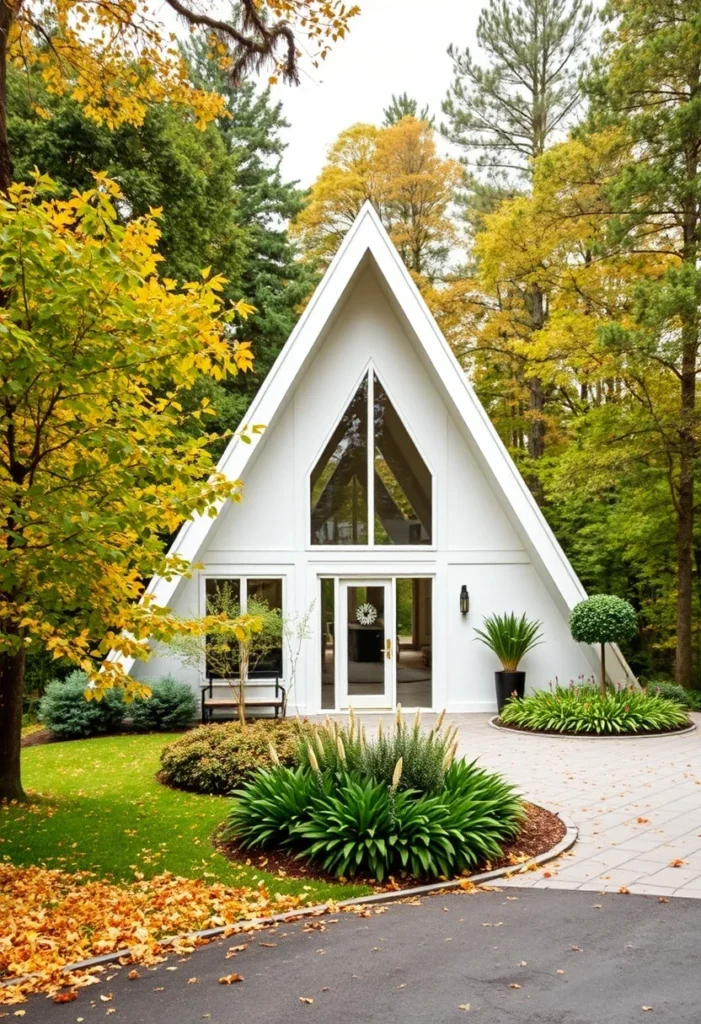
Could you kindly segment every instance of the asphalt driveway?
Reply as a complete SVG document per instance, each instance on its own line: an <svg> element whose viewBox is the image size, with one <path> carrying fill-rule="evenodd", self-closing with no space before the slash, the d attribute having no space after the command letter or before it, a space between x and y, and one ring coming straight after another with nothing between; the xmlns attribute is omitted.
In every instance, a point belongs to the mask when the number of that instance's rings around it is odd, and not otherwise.
<svg viewBox="0 0 701 1024"><path fill-rule="evenodd" d="M698 1024L701 1019L701 973L698 966L701 946L701 900L575 891L505 888L499 891L434 896L412 904L393 904L367 917L346 913L283 925L269 931L237 936L200 949L186 958L173 956L153 969L139 968L139 978L128 979L129 968L107 970L100 984L81 991L77 1000L60 1006L40 996L25 1004L24 1024L104 1020L134 1024L265 1024L302 1021L324 1024L380 1024L482 1020L494 1024L622 1024L638 1021ZM239 974L244 980L223 985L219 978ZM227 952L246 943L248 947L227 957Z"/></svg>

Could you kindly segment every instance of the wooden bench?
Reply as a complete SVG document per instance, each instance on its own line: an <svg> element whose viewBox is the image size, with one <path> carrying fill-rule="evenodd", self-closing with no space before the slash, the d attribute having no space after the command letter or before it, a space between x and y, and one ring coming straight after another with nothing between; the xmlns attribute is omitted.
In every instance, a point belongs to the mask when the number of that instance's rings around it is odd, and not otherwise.
<svg viewBox="0 0 701 1024"><path fill-rule="evenodd" d="M255 709L272 708L275 719L279 717L286 718L287 693L278 676L248 678L245 683L244 704L246 711ZM216 709L229 710L236 716L239 709L238 680L216 680L210 676L208 683L203 686L201 692L201 719L203 724L214 721L213 713ZM262 696L249 696L250 689L267 689L275 692ZM216 690L223 691L218 694Z"/></svg>

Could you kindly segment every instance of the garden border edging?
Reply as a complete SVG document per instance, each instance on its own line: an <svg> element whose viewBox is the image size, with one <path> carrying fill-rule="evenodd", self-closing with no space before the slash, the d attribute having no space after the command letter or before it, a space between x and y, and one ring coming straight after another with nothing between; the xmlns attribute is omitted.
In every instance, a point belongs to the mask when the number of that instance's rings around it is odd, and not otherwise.
<svg viewBox="0 0 701 1024"><path fill-rule="evenodd" d="M514 735L527 735L552 739L587 740L639 740L643 739L650 740L658 739L663 740L670 737L685 735L698 729L697 724L691 719L690 724L682 729L670 730L663 732L647 732L618 734L570 733L548 732L512 727L508 727L498 724L498 714L489 718L488 725L495 730Z"/></svg>
<svg viewBox="0 0 701 1024"><path fill-rule="evenodd" d="M465 881L477 885L507 877L514 878L556 858L571 849L577 841L579 828L565 812L543 808L558 816L565 826L565 836L549 850L531 858L522 865L505 867L443 882L432 883L411 888L380 892L332 903L333 912L348 907L388 903L408 898L461 889ZM181 939L212 939L225 934L231 935L249 930L309 916L318 916L332 910L329 902L309 907L304 907L270 917L239 921L228 925L177 935L163 940L161 945L165 947ZM64 965L63 972L67 974L73 971L102 965L131 956L131 948L126 948L88 959ZM29 976L0 981L0 988L19 984ZM522 795L524 800L542 807L526 796Z"/></svg>

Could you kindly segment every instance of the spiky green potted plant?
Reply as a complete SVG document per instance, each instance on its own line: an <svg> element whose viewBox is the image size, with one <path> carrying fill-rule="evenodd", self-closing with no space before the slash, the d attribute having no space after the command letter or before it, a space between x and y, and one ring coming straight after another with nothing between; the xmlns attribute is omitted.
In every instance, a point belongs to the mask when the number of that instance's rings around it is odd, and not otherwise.
<svg viewBox="0 0 701 1024"><path fill-rule="evenodd" d="M512 612L499 615L486 616L483 622L483 629L475 628L476 639L482 642L496 654L502 665L502 671L495 671L495 680L498 711L510 696L523 697L526 673L518 670L519 663L526 653L542 642L541 621L528 621L525 613L519 618Z"/></svg>

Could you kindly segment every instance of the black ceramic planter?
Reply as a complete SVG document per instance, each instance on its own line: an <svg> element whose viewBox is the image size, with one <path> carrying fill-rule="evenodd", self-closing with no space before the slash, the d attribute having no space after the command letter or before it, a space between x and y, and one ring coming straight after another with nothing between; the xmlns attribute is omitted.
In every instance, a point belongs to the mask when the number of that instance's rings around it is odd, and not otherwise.
<svg viewBox="0 0 701 1024"><path fill-rule="evenodd" d="M495 680L498 711L500 712L506 700L515 693L517 697L522 698L524 694L526 671L497 671L495 674Z"/></svg>

